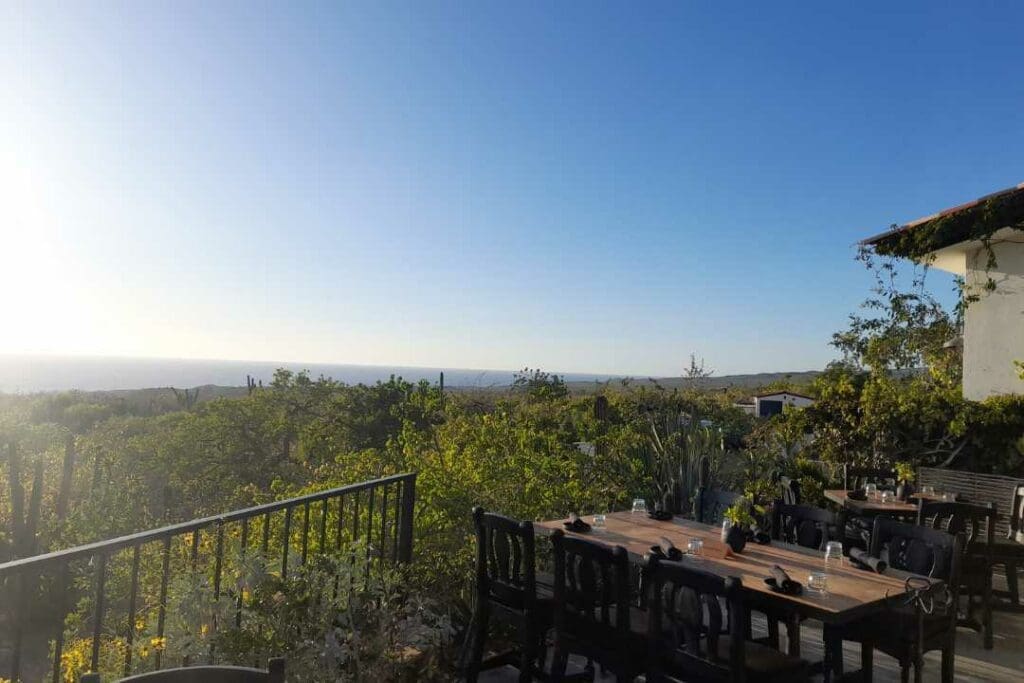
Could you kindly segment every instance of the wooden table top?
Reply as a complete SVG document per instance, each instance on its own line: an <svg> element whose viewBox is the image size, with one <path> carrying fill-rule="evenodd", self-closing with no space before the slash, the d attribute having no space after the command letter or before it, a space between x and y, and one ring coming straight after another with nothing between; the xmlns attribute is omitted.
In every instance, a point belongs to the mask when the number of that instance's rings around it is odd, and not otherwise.
<svg viewBox="0 0 1024 683"><path fill-rule="evenodd" d="M854 567L845 560L842 567L830 570L828 577L828 594L818 594L807 590L806 585L811 572L824 570L824 556L822 552L774 541L769 546L748 542L742 553L730 558L725 558L725 545L721 541L719 528L679 518L660 523L640 513L619 512L607 514L605 528L578 535L598 542L625 547L634 561L640 560L661 537L668 538L677 547L685 551L690 538L704 539L703 556L699 559L684 558L701 569L723 576L734 576L740 578L748 595L757 601L796 609L807 616L831 623L843 623L877 611L904 593L906 573L890 570L881 575ZM805 585L803 595L791 596L773 592L764 582L771 567L776 564L783 568L791 578ZM535 528L539 534L548 535L557 528L565 531L562 519L536 523Z"/></svg>
<svg viewBox="0 0 1024 683"><path fill-rule="evenodd" d="M849 491L843 490L827 490L823 492L827 499L847 509L861 513L884 513L902 515L916 515L918 508L917 502L901 502L894 499L884 504L879 497L870 497L866 500L862 501L849 498Z"/></svg>

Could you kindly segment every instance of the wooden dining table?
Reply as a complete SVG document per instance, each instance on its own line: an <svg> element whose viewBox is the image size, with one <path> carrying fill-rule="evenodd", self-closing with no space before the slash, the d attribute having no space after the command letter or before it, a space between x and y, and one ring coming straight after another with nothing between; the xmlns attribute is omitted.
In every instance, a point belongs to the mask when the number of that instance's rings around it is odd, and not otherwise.
<svg viewBox="0 0 1024 683"><path fill-rule="evenodd" d="M856 514L869 515L885 514L903 517L917 515L919 502L923 498L927 500L938 500L936 496L929 494L916 494L912 498L914 502L902 502L894 498L886 502L882 501L880 495L869 496L864 500L849 498L850 491L838 489L840 490L825 490L824 495L826 499Z"/></svg>
<svg viewBox="0 0 1024 683"><path fill-rule="evenodd" d="M565 530L564 519L535 523L537 534L548 535L557 529L602 543L626 548L633 562L639 563L663 537L685 552L691 538L703 539L703 550L700 556L684 555L684 561L700 569L722 576L738 577L751 604L786 609L828 624L842 624L884 612L886 607L902 600L907 591L905 581L911 574L890 569L881 575L855 567L845 559L840 567L829 567L827 573L827 590L823 594L806 589L810 573L825 571L824 552L776 541L766 545L748 542L741 553L727 556L720 528L677 517L667 521L656 521L643 513L615 512L606 515L605 526L580 534ZM789 595L773 591L765 582L773 565L779 565L794 580L805 585L802 595ZM836 644L825 646L827 679L833 668ZM591 524L592 517L585 518Z"/></svg>

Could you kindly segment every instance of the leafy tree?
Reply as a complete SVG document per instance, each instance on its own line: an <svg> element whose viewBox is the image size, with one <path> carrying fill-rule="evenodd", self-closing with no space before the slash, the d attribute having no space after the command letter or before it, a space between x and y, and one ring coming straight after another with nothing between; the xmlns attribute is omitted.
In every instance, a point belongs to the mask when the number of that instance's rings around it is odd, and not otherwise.
<svg viewBox="0 0 1024 683"><path fill-rule="evenodd" d="M515 373L512 385L513 392L525 393L530 399L544 401L565 398L569 392L562 376L527 367L520 371Z"/></svg>

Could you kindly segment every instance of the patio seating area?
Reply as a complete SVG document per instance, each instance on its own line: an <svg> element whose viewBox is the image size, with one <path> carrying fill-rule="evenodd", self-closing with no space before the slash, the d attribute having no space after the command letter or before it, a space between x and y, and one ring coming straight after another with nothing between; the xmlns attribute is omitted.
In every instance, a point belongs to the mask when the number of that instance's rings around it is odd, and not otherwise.
<svg viewBox="0 0 1024 683"><path fill-rule="evenodd" d="M677 680L826 681L1019 681L1024 670L1024 613L1016 599L1014 565L1008 582L1005 566L993 560L997 528L1008 521L1011 535L1019 528L1024 487L1014 487L1008 515L999 516L996 504L965 502L962 495L928 486L919 498L884 490L893 483L867 478L856 489L828 491L832 510L774 501L769 534L734 520L744 499L727 491L699 490L692 519L641 510L529 523L475 510L478 544L476 608L464 668L467 680L633 680L639 676ZM488 620L498 613L513 614L523 645L512 653L488 658ZM542 574L534 564L542 546L552 551L553 575Z"/></svg>

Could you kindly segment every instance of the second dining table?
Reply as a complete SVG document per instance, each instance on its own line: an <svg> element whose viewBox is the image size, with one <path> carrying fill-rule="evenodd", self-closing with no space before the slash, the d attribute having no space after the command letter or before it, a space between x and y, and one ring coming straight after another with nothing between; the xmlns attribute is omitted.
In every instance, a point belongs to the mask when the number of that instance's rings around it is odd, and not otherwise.
<svg viewBox="0 0 1024 683"><path fill-rule="evenodd" d="M666 521L657 521L640 512L614 512L606 515L604 525L582 534L566 530L563 520L544 521L534 525L539 534L546 535L557 529L607 544L625 547L634 563L639 563L664 537L680 549L687 549L690 539L702 539L704 548L699 556L683 556L695 566L717 575L739 577L752 606L763 605L787 609L828 624L842 624L885 611L886 607L904 599L907 591L906 579L910 574L890 569L881 575L855 567L845 560L840 566L830 566L827 571L827 591L821 592L808 591L806 584L810 573L825 571L824 554L819 551L777 541L765 545L749 542L740 554L727 554L720 528L677 517ZM781 567L793 579L806 585L801 595L790 595L774 591L765 581L774 565ZM841 650L835 642L825 646L825 673L827 681L838 663L833 660Z"/></svg>

